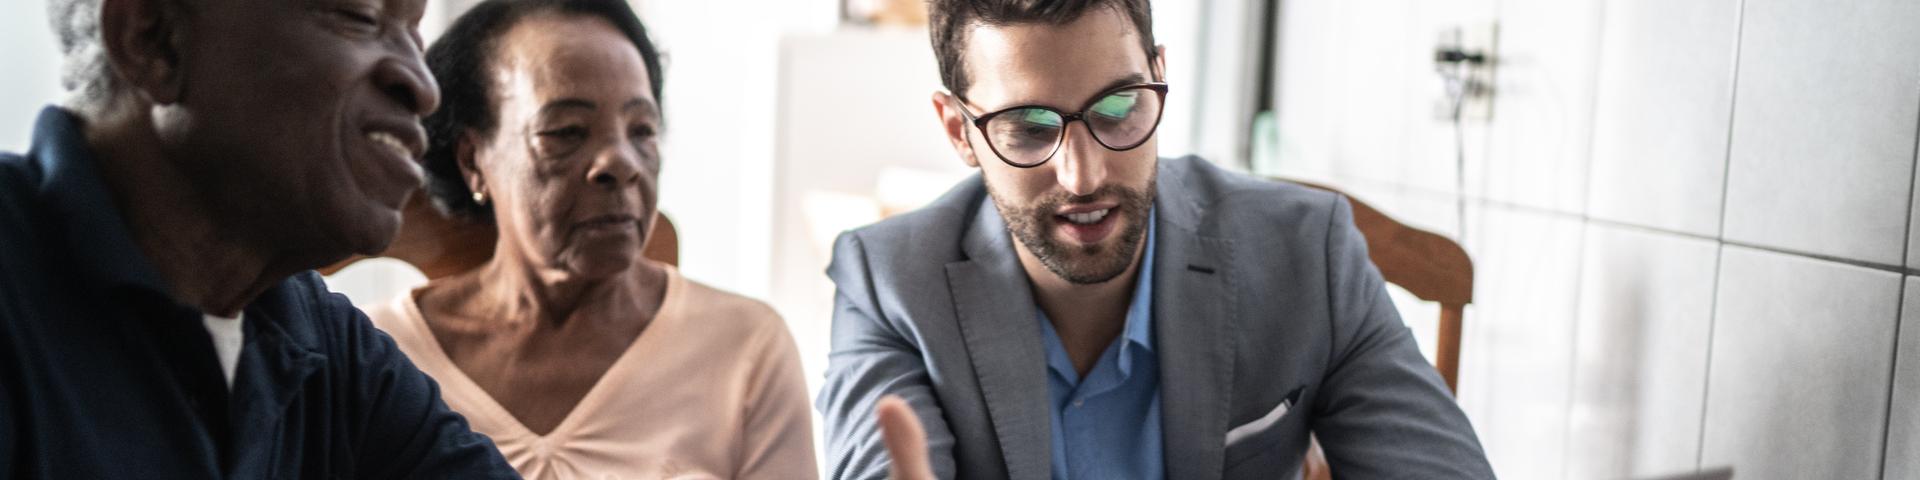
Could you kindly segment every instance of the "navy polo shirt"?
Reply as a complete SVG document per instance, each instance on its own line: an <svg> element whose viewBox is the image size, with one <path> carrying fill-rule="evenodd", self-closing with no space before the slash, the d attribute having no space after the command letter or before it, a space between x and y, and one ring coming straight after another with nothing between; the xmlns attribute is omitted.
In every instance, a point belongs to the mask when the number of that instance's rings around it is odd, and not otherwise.
<svg viewBox="0 0 1920 480"><path fill-rule="evenodd" d="M436 384L412 365L385 334L375 329L344 297L328 292L316 274L308 272L286 279L245 306L245 341L230 392L199 311L172 300L151 262L137 248L72 114L49 106L37 120L31 149L25 157L0 153L0 478L518 478L486 437L475 433L440 400Z"/></svg>

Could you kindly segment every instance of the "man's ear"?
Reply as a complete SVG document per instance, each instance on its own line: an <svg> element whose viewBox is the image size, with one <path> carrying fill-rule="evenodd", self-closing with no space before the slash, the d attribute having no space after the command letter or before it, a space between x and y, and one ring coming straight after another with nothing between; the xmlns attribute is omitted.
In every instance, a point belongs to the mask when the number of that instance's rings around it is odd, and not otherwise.
<svg viewBox="0 0 1920 480"><path fill-rule="evenodd" d="M1167 50L1165 45L1155 45L1155 55L1151 62L1151 66L1155 77L1155 81L1162 82L1166 81L1167 75L1165 59Z"/></svg>
<svg viewBox="0 0 1920 480"><path fill-rule="evenodd" d="M184 93L182 51L186 33L180 24L184 19L181 11L165 0L103 0L100 9L100 36L112 72L131 92L135 92L157 106L179 102Z"/></svg>
<svg viewBox="0 0 1920 480"><path fill-rule="evenodd" d="M455 147L455 159L463 179L471 192L491 196L487 189L485 178L477 164L479 144L482 140L479 134L468 129L461 136Z"/></svg>
<svg viewBox="0 0 1920 480"><path fill-rule="evenodd" d="M967 119L959 109L964 107L960 106L956 97L943 90L937 90L931 94L930 100L941 123L943 130L951 144L964 163L971 167L978 168L979 164L968 138Z"/></svg>

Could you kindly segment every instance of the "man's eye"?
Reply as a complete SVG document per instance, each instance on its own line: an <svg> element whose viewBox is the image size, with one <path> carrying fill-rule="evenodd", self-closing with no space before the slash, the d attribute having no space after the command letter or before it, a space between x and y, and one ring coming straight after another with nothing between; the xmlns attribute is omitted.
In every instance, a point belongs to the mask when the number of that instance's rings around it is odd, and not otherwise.
<svg viewBox="0 0 1920 480"><path fill-rule="evenodd" d="M373 13L352 9L343 8L335 10L335 14L342 19L354 24L371 27L379 24Z"/></svg>
<svg viewBox="0 0 1920 480"><path fill-rule="evenodd" d="M356 5L349 5L329 9L326 13L333 27L357 35L373 35L381 31L382 27L381 14L379 10Z"/></svg>
<svg viewBox="0 0 1920 480"><path fill-rule="evenodd" d="M635 138L644 139L651 138L656 134L656 130L653 127L646 125L633 126L629 131L629 136Z"/></svg>

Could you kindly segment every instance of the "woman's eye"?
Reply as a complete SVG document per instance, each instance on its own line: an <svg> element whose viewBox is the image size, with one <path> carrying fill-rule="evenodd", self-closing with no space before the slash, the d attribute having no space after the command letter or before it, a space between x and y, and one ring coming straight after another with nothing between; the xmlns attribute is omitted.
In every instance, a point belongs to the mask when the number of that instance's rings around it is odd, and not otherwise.
<svg viewBox="0 0 1920 480"><path fill-rule="evenodd" d="M576 139L585 138L588 134L587 130L583 127L575 126L571 126L539 131L538 135L545 137L565 139Z"/></svg>
<svg viewBox="0 0 1920 480"><path fill-rule="evenodd" d="M533 140L533 145L542 157L558 158L568 156L585 144L590 132L586 127L576 125L536 131Z"/></svg>

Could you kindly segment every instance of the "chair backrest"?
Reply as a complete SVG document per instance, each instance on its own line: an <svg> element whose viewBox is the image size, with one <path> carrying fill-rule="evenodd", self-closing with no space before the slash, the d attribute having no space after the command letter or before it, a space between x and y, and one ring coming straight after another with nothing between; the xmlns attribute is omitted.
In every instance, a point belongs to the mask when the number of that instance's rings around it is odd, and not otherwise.
<svg viewBox="0 0 1920 480"><path fill-rule="evenodd" d="M498 234L492 226L446 218L425 200L417 197L403 212L405 224L395 240L382 255L404 261L418 269L430 280L466 271L479 266L491 258ZM677 267L678 255L677 230L664 212L657 214L642 250L643 257ZM356 256L320 270L326 275L367 257Z"/></svg>
<svg viewBox="0 0 1920 480"><path fill-rule="evenodd" d="M1341 194L1347 198L1352 206L1355 225L1365 238L1371 259L1387 282L1400 286L1420 299L1439 303L1441 307L1435 364L1450 390L1456 392L1464 307L1472 301L1473 267L1470 257L1458 243L1444 236L1405 225L1380 212L1360 200L1331 187L1305 182L1281 179L1297 184Z"/></svg>

